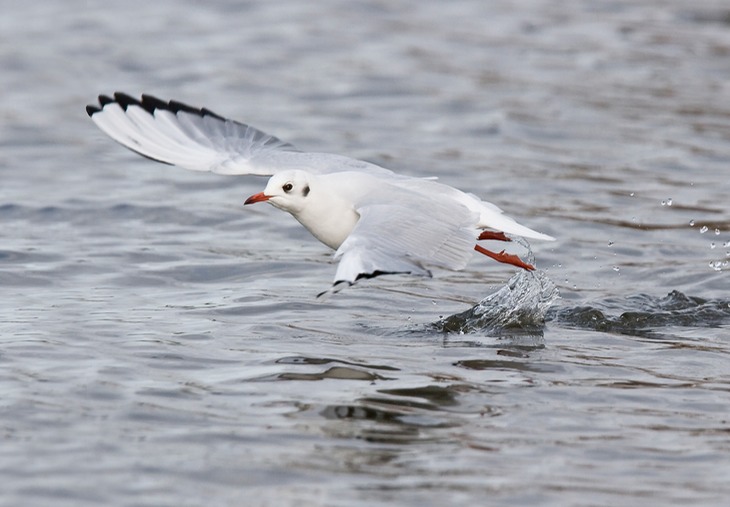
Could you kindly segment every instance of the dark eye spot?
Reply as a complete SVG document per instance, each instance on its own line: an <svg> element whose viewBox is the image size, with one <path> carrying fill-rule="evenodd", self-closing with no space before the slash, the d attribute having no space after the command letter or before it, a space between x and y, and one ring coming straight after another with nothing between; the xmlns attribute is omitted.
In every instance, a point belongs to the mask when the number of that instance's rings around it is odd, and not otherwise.
<svg viewBox="0 0 730 507"><path fill-rule="evenodd" d="M287 183L283 185L282 188L285 193L289 193L292 190L293 186L291 183Z"/></svg>
<svg viewBox="0 0 730 507"><path fill-rule="evenodd" d="M304 188L302 193L305 198L308 194L309 194L310 190L309 184L308 186L307 184Z"/></svg>

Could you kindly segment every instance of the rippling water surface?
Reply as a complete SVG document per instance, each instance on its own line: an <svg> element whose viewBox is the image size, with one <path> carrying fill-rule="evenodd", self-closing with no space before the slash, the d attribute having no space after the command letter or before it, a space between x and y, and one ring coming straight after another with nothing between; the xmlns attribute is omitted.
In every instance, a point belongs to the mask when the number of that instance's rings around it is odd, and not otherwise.
<svg viewBox="0 0 730 507"><path fill-rule="evenodd" d="M730 487L730 10L723 1L476 2L134 2L117 5L70 1L44 6L10 1L2 18L0 124L0 436L0 502L4 505L726 505ZM119 90L184 100L257 126L304 149L340 153L372 161L407 174L431 176L495 202L524 224L557 237L558 242L529 244L539 271L525 274L479 257L463 272L436 271L433 279L385 277L365 282L323 301L315 298L332 280L331 254L288 216L266 206L242 208L244 198L262 189L266 179L195 174L143 160L109 141L87 118L83 108L99 94Z"/></svg>

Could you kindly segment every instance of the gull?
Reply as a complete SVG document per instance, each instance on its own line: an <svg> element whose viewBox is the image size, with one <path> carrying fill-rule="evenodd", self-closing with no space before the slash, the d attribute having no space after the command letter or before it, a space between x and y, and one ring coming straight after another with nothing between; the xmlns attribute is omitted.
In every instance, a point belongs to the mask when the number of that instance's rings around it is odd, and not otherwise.
<svg viewBox="0 0 730 507"><path fill-rule="evenodd" d="M400 175L377 165L339 155L298 151L291 145L246 124L225 118L205 108L196 108L177 101L164 101L145 93L139 99L118 91L111 96L99 95L97 104L87 106L86 111L97 126L110 137L132 151L156 161L192 170L229 175L252 175L271 176L264 190L247 198L244 205L265 202L289 213L317 239L335 251L333 259L339 262L330 292L335 292L360 280L386 274L409 274L431 277L430 265L455 270L463 269L475 251L501 262L527 270L535 269L516 255L488 250L475 242L483 240L511 241L507 235L550 241L555 238L521 225L495 205L430 178L419 178Z"/></svg>

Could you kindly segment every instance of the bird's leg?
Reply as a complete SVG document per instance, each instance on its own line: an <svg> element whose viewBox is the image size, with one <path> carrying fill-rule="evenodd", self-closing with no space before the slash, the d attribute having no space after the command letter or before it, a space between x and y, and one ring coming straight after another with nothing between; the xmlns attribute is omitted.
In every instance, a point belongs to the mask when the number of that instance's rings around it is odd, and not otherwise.
<svg viewBox="0 0 730 507"><path fill-rule="evenodd" d="M509 264L531 271L535 270L535 267L522 261L517 255L505 253L503 249L499 254L488 250L479 245L475 245L474 249L478 252L483 254L499 262Z"/></svg>
<svg viewBox="0 0 730 507"><path fill-rule="evenodd" d="M508 242L512 240L506 236L503 232L499 232L487 231L486 230L481 232L477 239L478 240L496 240Z"/></svg>

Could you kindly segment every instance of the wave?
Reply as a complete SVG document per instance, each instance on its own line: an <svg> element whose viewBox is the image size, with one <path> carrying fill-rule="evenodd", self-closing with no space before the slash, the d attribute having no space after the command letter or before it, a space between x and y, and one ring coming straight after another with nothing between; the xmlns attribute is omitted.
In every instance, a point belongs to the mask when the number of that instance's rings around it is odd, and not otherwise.
<svg viewBox="0 0 730 507"><path fill-rule="evenodd" d="M675 289L662 298L646 294L640 294L619 298L611 298L588 305L569 308L558 308L550 311L546 319L565 327L642 336L650 335L662 329L672 327L718 327L730 323L730 300L708 299L686 295Z"/></svg>
<svg viewBox="0 0 730 507"><path fill-rule="evenodd" d="M485 333L495 336L513 336L526 335L541 336L547 322L561 327L640 336L651 336L673 327L718 327L730 324L730 300L720 299L706 299L686 295L676 289L661 297L645 294L608 298L585 305L569 307L552 307L553 303L560 298L558 289L542 271L518 273L503 287L466 311L446 317L433 324L436 329L449 333Z"/></svg>

